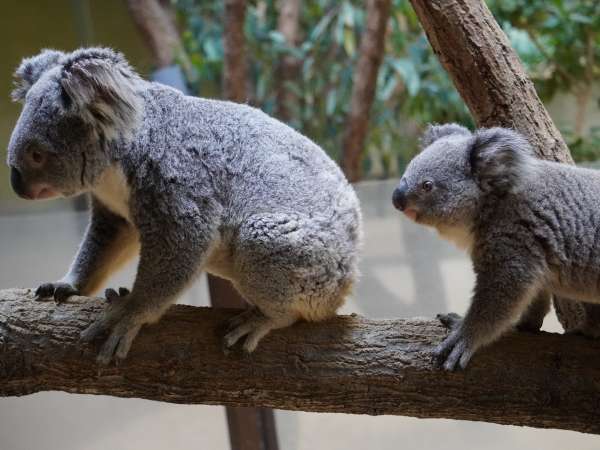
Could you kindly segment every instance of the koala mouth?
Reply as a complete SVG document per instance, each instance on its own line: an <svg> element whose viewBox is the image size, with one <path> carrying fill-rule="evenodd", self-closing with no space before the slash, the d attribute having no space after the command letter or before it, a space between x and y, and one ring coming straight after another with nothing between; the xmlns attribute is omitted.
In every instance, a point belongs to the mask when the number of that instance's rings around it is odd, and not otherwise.
<svg viewBox="0 0 600 450"><path fill-rule="evenodd" d="M404 213L406 217L415 222L417 222L418 214L416 210L412 208L407 208L402 212Z"/></svg>
<svg viewBox="0 0 600 450"><path fill-rule="evenodd" d="M58 192L49 186L44 184L34 186L30 189L28 195L24 197L33 200L37 200L48 199L56 197L59 195Z"/></svg>

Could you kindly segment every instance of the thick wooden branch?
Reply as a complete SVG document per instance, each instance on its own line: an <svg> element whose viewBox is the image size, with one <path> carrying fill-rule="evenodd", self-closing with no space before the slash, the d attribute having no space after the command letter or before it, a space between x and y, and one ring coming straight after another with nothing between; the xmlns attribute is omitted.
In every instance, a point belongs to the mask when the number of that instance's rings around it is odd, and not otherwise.
<svg viewBox="0 0 600 450"><path fill-rule="evenodd" d="M600 434L598 416L600 405L600 341L545 333L533 334L511 334L493 346L478 353L466 372L449 373L435 369L431 364L430 351L447 333L437 321L423 319L371 320L355 316L342 316L321 324L302 323L273 333L263 340L255 353L246 356L237 349L226 355L221 346L222 325L234 311L182 306L174 306L159 323L143 329L133 346L129 358L117 367L101 368L95 362L96 347L79 344L78 335L102 309L102 300L79 297L57 307L53 302L36 302L31 291L25 290L0 290L0 396L17 396L48 390L142 398L175 403L239 406L257 406L306 411L404 415L426 418L450 418L573 430Z"/></svg>

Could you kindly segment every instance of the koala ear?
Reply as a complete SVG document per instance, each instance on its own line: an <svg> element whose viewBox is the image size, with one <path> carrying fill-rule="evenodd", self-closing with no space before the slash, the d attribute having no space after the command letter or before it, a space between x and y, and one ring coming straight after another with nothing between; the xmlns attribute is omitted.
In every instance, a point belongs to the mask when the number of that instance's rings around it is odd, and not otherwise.
<svg viewBox="0 0 600 450"><path fill-rule="evenodd" d="M121 54L109 49L99 48L87 48L75 51L66 57L61 74L60 83L64 93L63 98L65 108L77 114L87 123L107 140L111 140L119 136L127 136L135 129L139 122L142 111L142 102L135 90L135 83L140 79Z"/></svg>
<svg viewBox="0 0 600 450"><path fill-rule="evenodd" d="M440 125L434 124L429 124L426 130L420 140L420 145L422 149L423 149L430 145L434 142L442 137L454 134L469 136L472 134L467 128L457 124L453 123L451 124Z"/></svg>
<svg viewBox="0 0 600 450"><path fill-rule="evenodd" d="M43 73L52 68L59 65L61 58L65 56L64 52L48 49L43 49L38 55L23 59L21 63L14 73L14 83L15 87L11 93L11 97L13 101L22 101L31 87L40 78Z"/></svg>
<svg viewBox="0 0 600 450"><path fill-rule="evenodd" d="M488 192L506 193L516 188L532 169L535 155L528 141L520 134L514 130L502 128L492 128L488 129L481 129L475 132L469 145L469 159L472 173L481 189Z"/></svg>

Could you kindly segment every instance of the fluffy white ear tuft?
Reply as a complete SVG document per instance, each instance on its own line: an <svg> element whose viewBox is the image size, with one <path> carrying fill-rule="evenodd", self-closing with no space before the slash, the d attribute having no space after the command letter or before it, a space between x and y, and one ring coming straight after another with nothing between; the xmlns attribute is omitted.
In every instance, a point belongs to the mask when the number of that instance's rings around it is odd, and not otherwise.
<svg viewBox="0 0 600 450"><path fill-rule="evenodd" d="M30 88L34 85L44 72L60 64L60 59L66 55L62 52L50 49L43 49L38 55L23 59L21 63L14 73L14 83L15 87L11 93L11 98L15 101L23 101Z"/></svg>
<svg viewBox="0 0 600 450"><path fill-rule="evenodd" d="M471 132L466 128L460 125L453 123L449 124L440 125L434 124L429 124L426 130L420 140L421 150L427 147L437 140L443 137L455 134L470 136Z"/></svg>
<svg viewBox="0 0 600 450"><path fill-rule="evenodd" d="M481 189L488 192L504 193L516 189L519 185L532 171L534 167L535 157L533 150L524 136L514 130L503 128L478 129L474 134L470 144L470 160L471 170Z"/></svg>
<svg viewBox="0 0 600 450"><path fill-rule="evenodd" d="M121 54L110 49L98 48L88 48L75 51L66 57L64 61L60 83L65 95L63 97L65 109L70 109L107 140L113 140L120 136L127 137L137 128L143 111L143 106L135 85L140 79Z"/></svg>

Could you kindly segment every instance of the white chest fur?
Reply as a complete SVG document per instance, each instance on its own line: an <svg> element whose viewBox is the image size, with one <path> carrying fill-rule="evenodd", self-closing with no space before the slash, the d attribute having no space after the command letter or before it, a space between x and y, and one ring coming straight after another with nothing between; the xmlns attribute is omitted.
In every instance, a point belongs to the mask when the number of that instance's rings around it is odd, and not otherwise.
<svg viewBox="0 0 600 450"><path fill-rule="evenodd" d="M111 166L102 173L92 193L112 212L130 221L131 217L129 204L130 200L130 190L125 175L119 166Z"/></svg>
<svg viewBox="0 0 600 450"><path fill-rule="evenodd" d="M464 250L470 253L473 243L473 236L467 227L459 226L449 226L444 225L438 226L436 228L440 236L445 239L455 244L459 249Z"/></svg>

